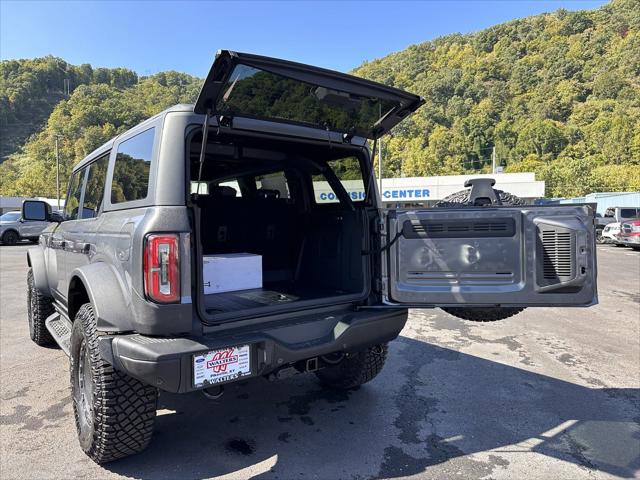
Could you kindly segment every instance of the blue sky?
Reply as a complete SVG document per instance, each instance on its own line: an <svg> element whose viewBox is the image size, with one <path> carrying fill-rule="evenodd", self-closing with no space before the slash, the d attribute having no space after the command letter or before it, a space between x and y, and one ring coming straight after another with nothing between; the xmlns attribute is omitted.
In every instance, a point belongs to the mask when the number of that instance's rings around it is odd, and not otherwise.
<svg viewBox="0 0 640 480"><path fill-rule="evenodd" d="M145 1L137 2L42 1L38 2L0 0L0 59L29 58L51 54L75 64L89 63L94 66L130 68L143 75L171 69L205 77L216 49L222 48L280 57L348 72L365 60L372 60L421 42L452 32L472 32L508 20L563 8L570 10L591 9L604 4L604 0L505 1L313 2L292 1L272 2Z"/></svg>

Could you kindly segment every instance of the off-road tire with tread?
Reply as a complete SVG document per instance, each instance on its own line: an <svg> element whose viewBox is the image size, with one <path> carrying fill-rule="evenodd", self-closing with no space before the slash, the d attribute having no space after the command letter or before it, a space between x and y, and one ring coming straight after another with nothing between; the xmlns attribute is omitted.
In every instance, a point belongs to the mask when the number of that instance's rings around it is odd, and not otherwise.
<svg viewBox="0 0 640 480"><path fill-rule="evenodd" d="M461 319L479 322L490 322L505 319L517 314L524 310L525 307L443 307L442 310ZM444 198L435 205L436 208L455 208L468 207L467 202L469 201L470 189L460 191L456 192ZM518 197L502 190L494 189L495 194L503 205L524 205L525 203Z"/></svg>
<svg viewBox="0 0 640 480"><path fill-rule="evenodd" d="M45 320L54 312L53 299L42 294L35 286L32 268L29 268L27 276L27 304L30 339L39 346L48 346L56 343L46 327Z"/></svg>
<svg viewBox="0 0 640 480"><path fill-rule="evenodd" d="M16 244L19 240L20 238L18 233L13 230L8 230L3 234L2 239L2 243L6 245L12 245Z"/></svg>
<svg viewBox="0 0 640 480"><path fill-rule="evenodd" d="M340 363L320 369L315 373L323 385L333 388L344 390L355 388L370 381L378 375L384 366L388 351L388 344L381 344L346 356Z"/></svg>
<svg viewBox="0 0 640 480"><path fill-rule="evenodd" d="M508 318L517 314L523 311L525 307L484 307L480 308L450 307L444 307L441 309L452 315L462 319L478 322L491 322Z"/></svg>
<svg viewBox="0 0 640 480"><path fill-rule="evenodd" d="M435 204L435 208L459 208L466 205L469 200L470 189L466 189L454 193L444 198ZM508 192L496 189L493 190L503 205L508 205L513 206L526 204L518 197Z"/></svg>
<svg viewBox="0 0 640 480"><path fill-rule="evenodd" d="M116 370L101 358L98 345L95 316L91 303L82 305L75 318L71 338L71 380L74 415L81 448L95 463L102 464L141 452L147 447L151 440L157 405L157 389ZM91 397L87 403L91 406L91 415L84 424L81 409L82 393L88 391L80 388L79 375L80 363L85 360L79 356L82 350L86 353L91 379Z"/></svg>

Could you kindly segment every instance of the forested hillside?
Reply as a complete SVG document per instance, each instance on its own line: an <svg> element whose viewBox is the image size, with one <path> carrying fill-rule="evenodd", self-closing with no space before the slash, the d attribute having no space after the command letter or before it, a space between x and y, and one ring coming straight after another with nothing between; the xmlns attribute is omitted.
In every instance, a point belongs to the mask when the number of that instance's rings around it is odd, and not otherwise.
<svg viewBox="0 0 640 480"><path fill-rule="evenodd" d="M194 101L202 83L200 79L179 72L163 72L147 77L139 77L134 72L124 69L93 69L87 65L76 67L65 64L68 71L77 73L71 80L72 91L70 96L59 101L49 113L44 128L29 138L19 150L12 153L0 166L0 194L55 197L55 140L57 136L61 163L61 177L65 183L74 164L109 139L174 104ZM35 111L35 104L40 106L37 112L44 110L47 99L62 96L63 74L59 76L57 71L49 69L50 76L44 74L39 77L31 74L32 65L63 63L60 59L49 57L42 59L2 62L3 81L0 85L0 101L2 105L2 122L0 126L2 138L7 134L7 124L31 121L37 123L37 113L31 119L28 112Z"/></svg>
<svg viewBox="0 0 640 480"><path fill-rule="evenodd" d="M0 163L9 154L14 152L29 136L42 128L56 105L78 86L88 84L104 84L122 89L134 85L139 81L136 72L122 68L112 69L100 68L94 69L88 64L77 66L71 65L61 59L50 56L31 60L14 60L0 62L0 127L1 131L0 154Z"/></svg>
<svg viewBox="0 0 640 480"><path fill-rule="evenodd" d="M363 65L355 70L356 74L417 93L425 97L427 104L394 131L393 138L385 142L387 175L396 176L433 175L490 170L492 146L496 147L498 161L508 172L535 171L539 179L545 179L547 196L571 196L595 191L640 190L640 0L616 0L598 10L571 12L563 11L511 21L471 35L451 35L410 47L403 51Z"/></svg>
<svg viewBox="0 0 640 480"><path fill-rule="evenodd" d="M547 181L547 196L573 196L593 191L640 190L640 0L616 0L598 10L574 12L561 11L508 22L470 35L455 34L413 46L401 52L361 65L353 73L418 93L426 98L426 104L384 140L385 176L437 175L489 171L491 151L495 145L498 162L507 171L535 171L539 179ZM172 71L141 78L127 69L92 69L89 65L73 66L53 57L31 60L7 61L0 63L0 130L3 156L10 154L0 166L0 194L55 195L54 138L59 138L64 177L74 163L108 139L174 103L194 101L202 80ZM69 79L71 94L67 99L63 91L64 79Z"/></svg>

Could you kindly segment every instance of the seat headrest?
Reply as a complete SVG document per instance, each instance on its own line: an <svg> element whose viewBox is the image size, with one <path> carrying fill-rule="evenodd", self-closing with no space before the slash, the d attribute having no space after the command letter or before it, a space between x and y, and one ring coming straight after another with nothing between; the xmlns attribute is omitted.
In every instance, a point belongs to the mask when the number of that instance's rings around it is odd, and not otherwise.
<svg viewBox="0 0 640 480"><path fill-rule="evenodd" d="M280 192L277 190L259 188L256 193L259 198L270 199L276 199L280 198Z"/></svg>
<svg viewBox="0 0 640 480"><path fill-rule="evenodd" d="M229 186L210 186L209 191L211 197L237 197L237 190Z"/></svg>

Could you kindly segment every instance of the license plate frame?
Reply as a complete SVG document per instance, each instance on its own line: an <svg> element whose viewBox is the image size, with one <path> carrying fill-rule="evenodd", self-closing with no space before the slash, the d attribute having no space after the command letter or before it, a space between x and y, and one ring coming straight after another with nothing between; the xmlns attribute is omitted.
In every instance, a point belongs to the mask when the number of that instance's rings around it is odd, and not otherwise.
<svg viewBox="0 0 640 480"><path fill-rule="evenodd" d="M255 355L253 345L247 344L242 344L205 351L193 355L191 360L192 378L192 384L194 388L205 388L211 386L218 385L240 380L255 375L254 361Z"/></svg>

